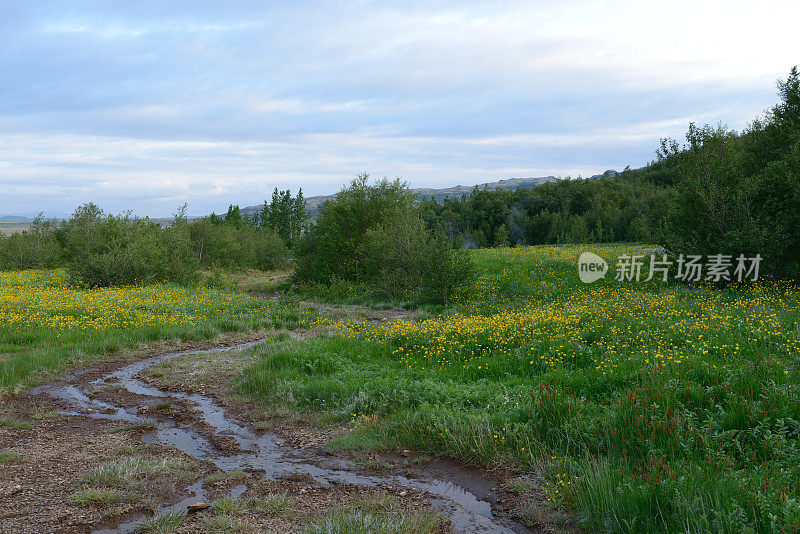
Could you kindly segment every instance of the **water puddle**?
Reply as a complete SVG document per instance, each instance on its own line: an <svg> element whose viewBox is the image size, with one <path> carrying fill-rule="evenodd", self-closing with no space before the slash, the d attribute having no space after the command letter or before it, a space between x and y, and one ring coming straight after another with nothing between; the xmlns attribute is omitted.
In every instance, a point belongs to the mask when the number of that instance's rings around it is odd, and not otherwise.
<svg viewBox="0 0 800 534"><path fill-rule="evenodd" d="M161 390L137 378L141 372L168 360L187 355L248 349L261 341L253 341L231 346L172 352L135 362L90 383L91 387L115 386L139 397L137 406L148 406L167 399L191 406L197 419L212 430L213 440L197 430L192 422L140 414L138 408L121 406L93 398L89 391L73 383L76 375L32 389L31 394L46 394L70 405L68 414L115 420L129 424L147 423L155 428L141 436L144 442L175 448L197 459L213 462L222 472L241 470L273 480L300 474L310 476L319 485L343 484L406 487L427 491L431 503L452 523L453 531L468 533L496 532L501 533L528 532L521 525L493 516L490 500L494 494L489 483L453 466L433 463L421 479L392 474L382 475L363 474L347 461L333 461L309 457L310 452L285 446L278 436L268 433L256 433L227 415L224 407L212 398L201 395ZM162 505L158 512L184 512L188 504L203 500L207 497L201 480L187 488L184 499ZM138 517L125 523L94 531L98 533L132 533L145 518ZM236 486L232 497L242 496L247 486ZM236 445L219 447L214 444L218 439Z"/></svg>

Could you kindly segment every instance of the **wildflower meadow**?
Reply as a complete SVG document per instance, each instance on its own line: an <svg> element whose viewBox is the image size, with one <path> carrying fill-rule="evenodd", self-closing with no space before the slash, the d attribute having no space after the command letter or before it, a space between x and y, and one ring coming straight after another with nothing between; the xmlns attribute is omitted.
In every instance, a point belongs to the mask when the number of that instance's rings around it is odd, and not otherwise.
<svg viewBox="0 0 800 534"><path fill-rule="evenodd" d="M471 253L480 273L476 290L459 297L456 307L426 311L386 324L347 321L333 326L338 334L254 349L258 360L242 377L242 389L276 401L326 413L354 427L350 442L416 448L482 465L498 464L532 474L551 505L572 511L583 529L619 532L680 531L761 532L788 530L800 519L800 447L799 334L800 290L795 284L767 281L721 289L706 284L618 282L611 277L593 284L580 283L576 269L578 257L586 247L570 245L484 249ZM591 250L608 259L639 250L635 245L592 246Z"/></svg>

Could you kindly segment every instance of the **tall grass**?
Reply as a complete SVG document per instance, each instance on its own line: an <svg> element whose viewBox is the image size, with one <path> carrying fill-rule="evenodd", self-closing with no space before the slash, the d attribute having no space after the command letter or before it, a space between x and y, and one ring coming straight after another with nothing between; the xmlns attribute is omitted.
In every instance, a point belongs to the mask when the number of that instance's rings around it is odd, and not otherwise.
<svg viewBox="0 0 800 534"><path fill-rule="evenodd" d="M262 328L296 327L303 319L296 309L281 302L236 292L219 290L207 287L186 287L170 284L89 289L71 285L63 270L29 270L12 272L0 272L0 390L11 391L47 378L70 367L103 354L159 340L202 340L212 338L223 332L256 330Z"/></svg>
<svg viewBox="0 0 800 534"><path fill-rule="evenodd" d="M341 336L278 343L254 349L257 359L242 377L241 388L273 402L322 412L353 427L354 435L384 446L413 447L482 464L505 463L537 474L551 504L571 510L587 530L618 532L754 532L793 531L800 525L800 398L798 378L800 290L792 284L770 283L720 290L709 286L603 281L587 286L577 280L577 245L476 251L473 256L482 274L474 294L458 303L462 312L379 327L366 324L342 324ZM605 246L592 249L610 260L632 246Z"/></svg>

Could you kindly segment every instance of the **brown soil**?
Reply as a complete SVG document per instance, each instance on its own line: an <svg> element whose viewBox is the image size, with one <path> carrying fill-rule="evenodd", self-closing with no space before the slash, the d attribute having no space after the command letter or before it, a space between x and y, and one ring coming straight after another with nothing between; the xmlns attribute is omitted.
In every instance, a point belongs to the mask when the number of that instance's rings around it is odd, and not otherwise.
<svg viewBox="0 0 800 534"><path fill-rule="evenodd" d="M147 511L146 502L127 502L108 507L81 506L71 497L84 488L80 481L90 469L106 462L124 457L128 451L141 448L140 431L113 431L117 425L113 422L89 418L52 414L59 407L45 399L36 399L26 396L5 404L4 416L33 425L32 429L15 429L0 425L0 450L17 452L22 461L0 465L0 533L78 532L90 532L93 526L127 515ZM174 451L145 448L144 453L151 458L183 458L197 466L197 478L210 471L210 467ZM32 417L40 414L48 414L40 419Z"/></svg>
<svg viewBox="0 0 800 534"><path fill-rule="evenodd" d="M112 526L136 516L151 514L153 507L185 494L185 488L208 475L221 472L209 462L198 461L181 452L156 445L142 446L142 435L149 430L144 427L80 415L57 414L70 407L43 395L27 394L6 400L0 405L0 417L22 422L23 425L0 425L0 452L15 452L22 460L0 464L0 533L63 532L85 533L104 526ZM430 498L423 490L393 485L321 484L306 475L270 481L260 478L256 472L235 479L207 482L203 485L209 501L229 495L235 487L240 499L250 503L237 511L223 513L210 508L188 514L176 532L213 532L220 528L219 520L247 526L250 532L303 532L312 522L348 508L362 506L365 501L391 503L392 514L431 511ZM248 362L236 353L196 354L167 362L156 368L145 370L139 378L155 384L164 391L197 392L218 399L231 415L256 429L268 429L296 448L307 462L329 462L332 456L323 445L346 430L332 425L322 426L302 413L274 413L262 406L238 401L232 394L231 380ZM169 490L160 504L136 497L111 504L80 505L73 497L86 486L82 482L85 474L98 465L133 454L154 459L177 458L192 463L194 478L160 481ZM157 413L194 426L217 450L230 452L239 446L200 422L192 406L169 399L169 402L143 405L138 397L112 384L93 388L92 381L139 359L177 349L173 343L160 343L118 356L72 374L70 383L80 384L95 398L106 400L141 413ZM367 471L375 466L412 477L425 472L430 459L410 451L376 453L366 457L339 452L340 456L364 464ZM493 507L496 514L513 516L523 498L506 488L510 474L500 470L481 474L496 496ZM266 512L256 504L274 495L288 495L291 504L278 511ZM180 349L212 347L265 337L271 333L258 332L220 342L184 345ZM394 320L406 312L383 313L370 310L376 321ZM437 469L469 470L464 466L437 461ZM441 529L449 530L445 520Z"/></svg>

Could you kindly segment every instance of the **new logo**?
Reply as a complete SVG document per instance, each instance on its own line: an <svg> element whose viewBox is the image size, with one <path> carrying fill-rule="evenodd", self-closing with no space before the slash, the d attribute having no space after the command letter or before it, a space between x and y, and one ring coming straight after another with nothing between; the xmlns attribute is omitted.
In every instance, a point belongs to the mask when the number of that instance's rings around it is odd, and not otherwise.
<svg viewBox="0 0 800 534"><path fill-rule="evenodd" d="M609 269L608 263L601 257L591 252L583 252L580 256L578 262L578 272L580 280L584 283L591 283L605 277Z"/></svg>

